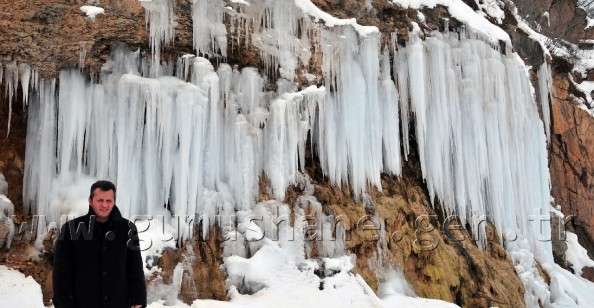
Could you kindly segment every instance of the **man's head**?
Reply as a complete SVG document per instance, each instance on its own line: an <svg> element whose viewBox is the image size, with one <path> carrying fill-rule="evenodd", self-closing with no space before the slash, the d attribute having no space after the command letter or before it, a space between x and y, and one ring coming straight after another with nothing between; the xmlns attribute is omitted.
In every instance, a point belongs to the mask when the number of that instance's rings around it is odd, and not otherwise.
<svg viewBox="0 0 594 308"><path fill-rule="evenodd" d="M115 204L116 188L114 184L108 181L101 180L96 182L91 186L89 200L89 205L93 210L97 217L97 222L106 222L109 218L109 216Z"/></svg>

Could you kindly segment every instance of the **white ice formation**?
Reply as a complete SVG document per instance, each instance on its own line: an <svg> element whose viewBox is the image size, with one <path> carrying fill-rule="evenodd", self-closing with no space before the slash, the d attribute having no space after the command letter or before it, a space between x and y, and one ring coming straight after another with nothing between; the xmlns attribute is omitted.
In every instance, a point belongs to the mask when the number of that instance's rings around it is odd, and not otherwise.
<svg viewBox="0 0 594 308"><path fill-rule="evenodd" d="M548 133L550 74L546 63L538 71L540 90L538 94L546 124L541 121L533 90L522 61L511 50L508 35L476 14L467 19L468 26L458 32L428 33L426 37L415 28L404 46L398 44L394 33L383 47L378 28L358 25L354 19L338 19L318 9L309 0L279 1L233 1L225 8L220 0L196 1L193 5L195 55L181 56L176 63L161 63L159 53L164 44L173 43L175 19L171 0L144 1L154 57L150 60L124 48L115 49L97 80L90 80L78 70L62 70L57 87L55 79L39 82L30 98L24 195L25 207L54 221L73 211L51 206L59 188L90 177L114 180L120 192L117 203L125 216L161 215L179 240L190 236L192 222L202 221L205 229L237 215L241 224L224 229L227 235L242 238L224 249L230 255L243 256L265 232L247 217L264 215L274 207L278 213L291 210L282 202L288 185L308 185L303 176L307 146L317 153L325 176L335 185L349 184L355 195L360 196L371 186L381 189L380 174L401 175L401 162L412 151L409 128L412 121L422 170L432 201L439 200L448 215L458 215L463 225L470 225L480 247L486 246L485 219L495 224L502 240L520 241L535 258L545 263L553 263L547 223L549 206L549 179L546 144ZM249 67L239 69L223 62L233 48L244 48L250 43L259 50L265 66L262 71ZM5 65L5 82L11 98L18 82L24 85L32 77L17 74L16 63ZM314 61L321 66L324 83L298 87L295 81L298 76L311 76L308 70ZM276 201L257 203L259 180L264 173ZM323 245L322 255L335 258L345 254L343 242ZM468 8L459 1L444 1L453 14L467 14ZM299 201L321 209L315 198L305 195ZM202 55L217 59L215 66ZM266 90L273 79L276 90Z"/></svg>

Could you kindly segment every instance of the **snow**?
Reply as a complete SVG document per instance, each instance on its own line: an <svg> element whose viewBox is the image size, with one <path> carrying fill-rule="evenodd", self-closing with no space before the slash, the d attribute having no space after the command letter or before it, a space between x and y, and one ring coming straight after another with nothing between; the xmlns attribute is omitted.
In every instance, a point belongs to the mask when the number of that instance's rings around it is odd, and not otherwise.
<svg viewBox="0 0 594 308"><path fill-rule="evenodd" d="M230 2L232 3L245 5L249 6L250 4L250 3L244 0L231 0Z"/></svg>
<svg viewBox="0 0 594 308"><path fill-rule="evenodd" d="M176 239L175 226L170 225L165 216L158 216L148 217L144 215L138 215L129 218L136 225L139 237L139 242L144 265L145 277L149 278L153 272L161 270L155 265L165 249L176 249Z"/></svg>
<svg viewBox="0 0 594 308"><path fill-rule="evenodd" d="M408 8L419 9L423 7L433 8L437 5L446 6L451 16L468 25L472 30L484 35L487 40L495 46L501 41L511 43L509 35L503 30L490 22L482 16L473 11L470 7L461 0L391 0L392 3L399 5L404 8ZM485 4L488 13L497 18L500 18L502 11L497 11L498 5L490 3Z"/></svg>
<svg viewBox="0 0 594 308"><path fill-rule="evenodd" d="M95 6L90 6L86 5L80 7L80 10L85 13L87 17L88 17L92 20L94 20L97 15L100 14L104 14L105 12L105 10L103 8Z"/></svg>
<svg viewBox="0 0 594 308"><path fill-rule="evenodd" d="M292 253L269 239L264 239L263 246L250 258L231 256L224 259L224 266L228 274L229 302L221 302L210 300L195 300L191 307L303 307L330 307L347 305L351 307L392 307L396 306L417 307L459 307L443 301L422 299L415 297L414 293L405 293L396 285L408 285L402 275L392 277L386 284L385 298L379 298L358 274L352 273L354 256L345 256L338 258L325 258L317 262L313 260L303 260L296 262ZM159 300L151 303L148 307L189 307L179 301L165 305L165 300ZM325 274L323 279L313 272L321 269Z"/></svg>
<svg viewBox="0 0 594 308"><path fill-rule="evenodd" d="M540 307L539 303L547 304L551 303L551 292L548 285L540 274L536 264L535 256L530 250L530 245L527 240L522 239L511 242L506 248L507 248L508 255L515 267L517 273L525 288L524 299L527 307ZM544 264L550 264L551 262Z"/></svg>
<svg viewBox="0 0 594 308"><path fill-rule="evenodd" d="M24 277L26 276L16 270L0 265L0 307L28 307L32 308L39 307L44 308L41 286L30 276Z"/></svg>
<svg viewBox="0 0 594 308"><path fill-rule="evenodd" d="M550 263L546 264L543 264L543 267L551 277L550 293L551 295L551 307L582 307L584 308L591 307L591 304L594 300L594 283L580 277L578 277L554 263Z"/></svg>
<svg viewBox="0 0 594 308"><path fill-rule="evenodd" d="M576 275L581 277L582 273L582 269L585 267L590 267L594 268L594 261L590 259L587 253L587 250L578 243L578 239L576 234L568 231L564 232L566 237L567 249L565 253L565 260L569 263Z"/></svg>
<svg viewBox="0 0 594 308"><path fill-rule="evenodd" d="M481 11L482 11L487 15L493 18L497 21L498 24L501 24L503 19L505 18L505 14L500 6L504 6L505 4L499 0L484 0L480 1L475 2L478 6Z"/></svg>
<svg viewBox="0 0 594 308"><path fill-rule="evenodd" d="M370 34L375 33L379 33L379 29L374 26L362 26L357 23L355 18L347 19L343 19L337 18L323 11L316 6L309 0L295 0L295 5L304 13L312 17L316 22L323 21L325 26L330 27L349 25L353 27L359 34L360 36L364 37Z"/></svg>

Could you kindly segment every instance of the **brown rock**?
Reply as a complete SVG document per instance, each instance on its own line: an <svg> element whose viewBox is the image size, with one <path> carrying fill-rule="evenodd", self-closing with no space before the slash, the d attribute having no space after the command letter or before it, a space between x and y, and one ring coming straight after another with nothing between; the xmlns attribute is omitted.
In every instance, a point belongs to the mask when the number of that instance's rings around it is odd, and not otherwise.
<svg viewBox="0 0 594 308"><path fill-rule="evenodd" d="M565 215L572 215L571 223L578 235L580 242L588 251L591 259L594 255L594 245L592 240L594 236L594 217L592 213L592 205L594 201L594 178L594 136L592 132L594 128L594 117L571 101L570 97L565 90L570 82L564 77L559 75L554 78L554 88L559 90L555 96L552 111L553 126L552 131L553 136L550 146L550 168L552 187L551 193L556 203L560 205Z"/></svg>
<svg viewBox="0 0 594 308"><path fill-rule="evenodd" d="M586 12L582 9L578 8L575 0L561 0L557 1L547 0L514 0L513 2L518 8L519 15L527 21L534 28L539 27L541 33L552 38L561 38L570 42L576 43L580 40L594 37L594 33L592 28L586 29ZM548 13L548 19L545 14Z"/></svg>
<svg viewBox="0 0 594 308"><path fill-rule="evenodd" d="M148 280L148 290L159 288L160 284L168 285L174 283L173 279L175 267L182 263L183 270L183 274L180 293L176 295L180 300L190 305L196 299L207 299L226 300L225 280L221 271L222 259L222 238L214 228L211 228L208 238L203 240L196 237L192 240L186 241L183 247L173 250L164 250L156 265L163 270L157 275Z"/></svg>
<svg viewBox="0 0 594 308"><path fill-rule="evenodd" d="M590 267L584 267L582 270L582 277L591 281L594 281L594 268Z"/></svg>
<svg viewBox="0 0 594 308"><path fill-rule="evenodd" d="M370 216L363 204L355 202L349 187L333 187L322 177L315 177L315 196L323 196L325 202L323 210L325 214L343 218L339 224L345 228L347 238L346 249L357 256L354 271L362 276L372 289L377 290L378 286L383 280L381 269L388 267L402 268L406 279L417 294L422 297L442 299L466 307L524 307L524 286L518 278L513 265L507 256L492 226L487 227L493 233L487 251L482 251L471 241L471 236L466 230L454 228L455 222L450 223L447 232L438 218L430 220L434 228L424 234L414 233L420 228L414 224L420 216L437 214L432 208L425 190L417 156L413 150L402 177L382 176L382 193L375 189L370 192L374 211L371 217L376 217L385 227L385 238L382 242L381 232L372 228L365 228L366 223L361 224L362 218ZM319 167L311 154L306 152L306 169L309 175Z"/></svg>
<svg viewBox="0 0 594 308"><path fill-rule="evenodd" d="M85 58L84 66L97 72L103 62L103 56L109 53L111 44L118 41L127 43L131 46L147 45L148 39L145 24L143 9L138 1L133 0L113 1L102 2L101 7L105 8L105 14L98 15L94 21L87 18L83 12L79 9L82 4L78 1L68 2L52 0L37 0L25 2L10 0L0 0L0 7L11 8L9 12L0 13L0 32L4 38L0 48L0 55L5 61L14 60L18 63L27 63L39 69L42 77L56 77L59 70L67 66L79 64L80 55Z"/></svg>
<svg viewBox="0 0 594 308"><path fill-rule="evenodd" d="M43 241L43 244L45 252L48 253L53 254L55 246L54 244L56 239L58 235L58 230L56 229L51 229L46 235Z"/></svg>

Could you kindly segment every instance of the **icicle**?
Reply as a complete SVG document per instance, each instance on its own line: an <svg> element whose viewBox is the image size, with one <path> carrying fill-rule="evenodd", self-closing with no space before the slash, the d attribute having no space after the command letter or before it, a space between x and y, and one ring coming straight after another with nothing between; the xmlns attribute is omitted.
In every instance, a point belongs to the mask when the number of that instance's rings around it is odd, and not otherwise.
<svg viewBox="0 0 594 308"><path fill-rule="evenodd" d="M224 8L224 4L222 0L203 0L194 2L192 10L193 30L193 40L194 48L199 54L212 55L219 51L221 56L227 57L227 31L223 22Z"/></svg>
<svg viewBox="0 0 594 308"><path fill-rule="evenodd" d="M398 115L382 109L390 105L381 105L379 99L379 35L371 34L359 40L357 33L349 26L331 31L323 31L322 36L323 71L326 76L326 88L335 89L325 101L325 106L320 107L320 127L318 141L321 153L326 151L328 155L321 155L320 159L324 170L329 172L330 181L338 185L348 179L357 195L364 191L368 182L381 189L380 180L380 171L383 170L382 145L383 141L382 128L384 122L383 115L392 120ZM394 171L398 169L395 165L391 165Z"/></svg>
<svg viewBox="0 0 594 308"><path fill-rule="evenodd" d="M439 197L447 215L458 215L463 225L468 222L480 246L485 248L486 240L484 222L485 218L495 224L501 238L515 239L510 235L515 234L521 239L526 239L535 255L541 261L550 261L550 242L539 240L548 234L547 227L537 226L532 217L546 216L548 206L549 186L545 137L527 77L514 57L503 55L483 41L462 36L462 40L447 34L434 33L424 43L412 34L405 50L406 56L395 56L400 66L407 58L408 65L411 106L416 118L416 132L422 169L431 198Z"/></svg>
<svg viewBox="0 0 594 308"><path fill-rule="evenodd" d="M58 158L57 162L58 168L58 173L65 176L73 172L80 175L82 171L82 160L80 159L83 155L85 126L88 121L87 118L90 93L85 81L85 77L77 70L65 70L60 73L60 84L58 106L58 141L57 150Z"/></svg>
<svg viewBox="0 0 594 308"><path fill-rule="evenodd" d="M19 78L18 70L18 66L14 60L5 65L4 79L4 83L6 87L6 96L8 96L8 103L9 107L8 118L7 137L10 132L11 119L12 115L12 102L15 95L17 91Z"/></svg>
<svg viewBox="0 0 594 308"><path fill-rule="evenodd" d="M31 82L32 82L31 86L31 90L37 90L39 87L39 73L36 67L32 69ZM1 77L0 75L0 79L1 81Z"/></svg>
<svg viewBox="0 0 594 308"><path fill-rule="evenodd" d="M54 209L50 210L49 205L51 198L50 196L55 174L55 152L56 140L55 135L57 127L55 87L56 83L55 79L40 81L39 88L28 109L27 138L25 161L25 167L23 185L23 191L24 213L35 213L48 216L49 221L58 221L61 214L58 209Z"/></svg>
<svg viewBox="0 0 594 308"><path fill-rule="evenodd" d="M22 63L19 66L20 80L22 92L23 102L23 110L28 103L29 93L29 86L31 78L31 68L28 64Z"/></svg>
<svg viewBox="0 0 594 308"><path fill-rule="evenodd" d="M552 97L553 91L550 66L546 61L538 68L537 74L539 90L538 102L540 103L545 130L547 138L547 142L550 142L550 121L551 117L550 110L550 106L549 102L553 103L552 99L549 101L549 94L551 98Z"/></svg>
<svg viewBox="0 0 594 308"><path fill-rule="evenodd" d="M185 54L177 60L176 75L176 77L182 80L187 81L190 73L190 66L194 60L194 55L189 54Z"/></svg>
<svg viewBox="0 0 594 308"><path fill-rule="evenodd" d="M397 120L399 111L399 99L397 90L395 85L391 78L390 55L386 47L381 59L380 86L379 98L381 106L383 123L382 126L383 152L383 163L385 172L397 175L401 175L400 135L399 124Z"/></svg>
<svg viewBox="0 0 594 308"><path fill-rule="evenodd" d="M151 1L141 1L141 5L145 8L146 14L146 22L149 26L150 44L153 56L153 59L151 69L151 76L156 77L161 75L160 68L161 52L162 44L169 45L173 43L175 31L175 26L174 3L170 0L153 0Z"/></svg>
<svg viewBox="0 0 594 308"><path fill-rule="evenodd" d="M308 24L300 21L303 15L297 7L290 1L253 1L250 6L243 7L242 10L249 16L253 16L253 32L250 42L256 46L261 52L266 72L274 78L278 70L280 77L292 81L295 79L295 72L299 64L307 66L311 57L309 31ZM247 34L250 26L250 22L248 18L235 17L240 19L240 23L245 20L243 32Z"/></svg>
<svg viewBox="0 0 594 308"><path fill-rule="evenodd" d="M393 68L393 79L397 81L399 98L400 115L400 119L402 130L402 141L404 157L408 161L409 147L409 78L407 52L398 50L396 50L397 38L394 32L392 33L393 55L394 55ZM404 49L404 47L399 47Z"/></svg>

